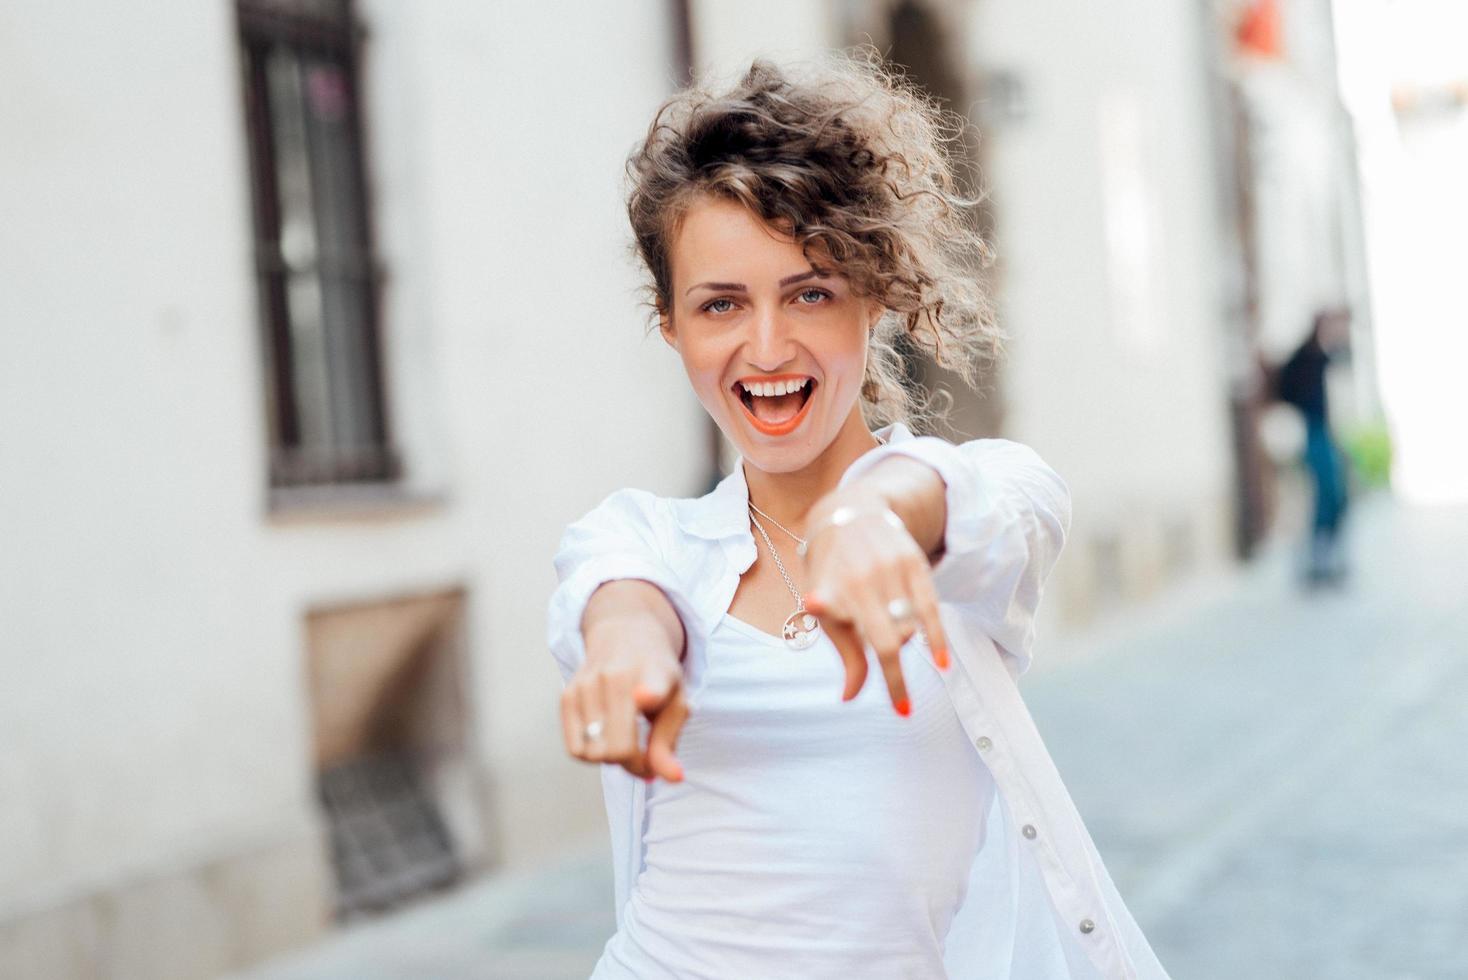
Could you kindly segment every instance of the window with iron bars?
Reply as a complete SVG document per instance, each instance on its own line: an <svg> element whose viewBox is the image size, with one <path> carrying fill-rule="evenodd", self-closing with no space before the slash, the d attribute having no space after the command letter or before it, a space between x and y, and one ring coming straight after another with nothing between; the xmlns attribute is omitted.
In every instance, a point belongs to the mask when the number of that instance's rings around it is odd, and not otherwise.
<svg viewBox="0 0 1468 980"><path fill-rule="evenodd" d="M375 256L366 183L358 67L361 36L350 0L236 0L252 183L257 281L264 354L269 442L269 482L272 488L390 482L400 477L400 462L389 437L378 317L382 272Z"/></svg>

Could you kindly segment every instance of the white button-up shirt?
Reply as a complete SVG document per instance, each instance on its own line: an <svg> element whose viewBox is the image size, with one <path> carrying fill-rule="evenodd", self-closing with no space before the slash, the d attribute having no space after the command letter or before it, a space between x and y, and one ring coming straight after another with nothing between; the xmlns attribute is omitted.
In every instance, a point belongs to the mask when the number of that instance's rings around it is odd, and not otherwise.
<svg viewBox="0 0 1468 980"><path fill-rule="evenodd" d="M943 556L932 571L953 664L942 676L963 727L999 789L989 815L989 834L970 871L970 885L945 942L946 973L959 980L1081 978L1167 980L1163 969L1113 884L1018 691L1017 680L1033 659L1034 621L1047 576L1058 558L1070 525L1070 494L1064 482L1031 448L1011 440L990 438L954 445L938 437L916 436L896 422L877 433L888 440L851 463L839 482L843 488L888 455L902 454L933 466L945 481L947 510ZM560 580L549 604L548 644L566 681L586 656L579 625L587 602L599 584L634 577L660 586L682 619L688 641L684 667L690 711L697 712L711 633L730 605L741 578L758 554L748 519L748 490L741 457L716 488L699 498L666 498L633 487L616 491L564 532L554 563ZM644 859L642 834L647 785L615 764L600 767L612 839L616 912L618 925Z"/></svg>

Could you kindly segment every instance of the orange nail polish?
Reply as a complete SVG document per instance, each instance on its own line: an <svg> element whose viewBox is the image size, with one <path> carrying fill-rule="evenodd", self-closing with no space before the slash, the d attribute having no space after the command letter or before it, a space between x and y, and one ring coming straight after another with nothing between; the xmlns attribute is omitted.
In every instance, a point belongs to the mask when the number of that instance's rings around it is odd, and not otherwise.
<svg viewBox="0 0 1468 980"><path fill-rule="evenodd" d="M942 669L946 670L950 664L949 655L947 649L940 647L935 652L937 665Z"/></svg>
<svg viewBox="0 0 1468 980"><path fill-rule="evenodd" d="M896 702L895 706L898 713L905 717L910 715L910 701L905 697Z"/></svg>

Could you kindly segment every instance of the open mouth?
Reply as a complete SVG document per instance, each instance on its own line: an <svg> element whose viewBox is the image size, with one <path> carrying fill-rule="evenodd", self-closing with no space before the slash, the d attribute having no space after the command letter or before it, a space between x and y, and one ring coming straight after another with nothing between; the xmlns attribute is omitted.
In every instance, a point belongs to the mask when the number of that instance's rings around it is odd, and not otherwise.
<svg viewBox="0 0 1468 980"><path fill-rule="evenodd" d="M793 375L768 380L758 379L736 381L733 388L744 410L746 418L756 430L768 435L783 435L797 427L805 417L817 382L811 376Z"/></svg>

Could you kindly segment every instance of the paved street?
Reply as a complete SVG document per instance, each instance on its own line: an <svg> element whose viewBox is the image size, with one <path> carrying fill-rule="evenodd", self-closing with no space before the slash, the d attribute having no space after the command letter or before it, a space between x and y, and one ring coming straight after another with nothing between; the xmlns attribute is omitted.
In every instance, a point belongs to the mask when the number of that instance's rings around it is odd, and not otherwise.
<svg viewBox="0 0 1468 980"><path fill-rule="evenodd" d="M1179 588L1152 607L1059 648L1024 680L1027 701L1119 887L1175 980L1460 978L1468 975L1468 643L1468 509L1412 510L1372 497L1350 514L1355 575L1342 590L1302 595L1290 579L1290 555L1281 547L1235 576ZM600 844L540 874L489 881L248 974L249 980L383 980L390 978L585 978L612 926L610 870Z"/></svg>
<svg viewBox="0 0 1468 980"><path fill-rule="evenodd" d="M1463 978L1468 970L1468 711L1468 510L1407 511L1375 499L1352 515L1357 574L1348 589L1303 600L1289 590L1284 555L1251 570L1223 598L1173 613L1173 619L1129 640L1115 636L1103 655L1052 674L1026 692L1040 727L1120 887L1174 978ZM1136 761L1128 766L1108 765L1115 751Z"/></svg>

